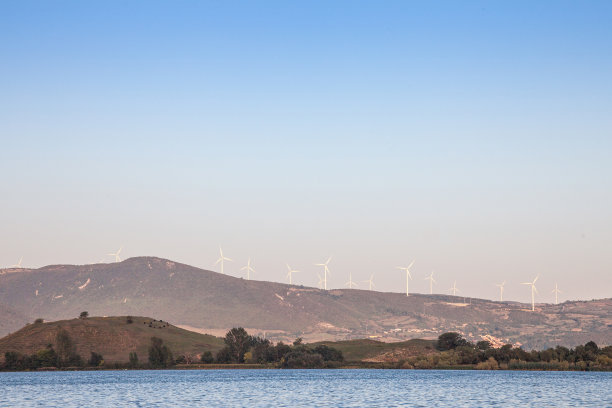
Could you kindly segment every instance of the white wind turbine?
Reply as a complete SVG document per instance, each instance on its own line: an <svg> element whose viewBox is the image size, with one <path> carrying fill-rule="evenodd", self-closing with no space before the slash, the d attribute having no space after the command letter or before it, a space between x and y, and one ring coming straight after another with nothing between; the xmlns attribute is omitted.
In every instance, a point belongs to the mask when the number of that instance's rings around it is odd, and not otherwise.
<svg viewBox="0 0 612 408"><path fill-rule="evenodd" d="M113 256L115 258L115 262L121 262L121 259L119 255L121 253L122 249L122 247L115 253L110 253L106 255L111 256Z"/></svg>
<svg viewBox="0 0 612 408"><path fill-rule="evenodd" d="M453 286L448 290L452 291L452 295L455 296L456 296L456 292L460 292L461 291L457 288L456 287L456 281L455 279Z"/></svg>
<svg viewBox="0 0 612 408"><path fill-rule="evenodd" d="M433 277L433 272L434 274L433 270L430 275L431 276L426 277L425 280L429 280L430 292L430 294L433 294L433 284L436 283L435 279Z"/></svg>
<svg viewBox="0 0 612 408"><path fill-rule="evenodd" d="M251 264L251 260L249 257L248 260L247 265L241 268L241 270L246 270L247 276L247 280L250 280L250 273L253 272L254 274L255 270L252 268Z"/></svg>
<svg viewBox="0 0 612 408"><path fill-rule="evenodd" d="M412 279L410 271L410 269L414 263L414 259L407 267L397 267L397 269L402 270L406 272L406 296L410 295L409 294L409 280Z"/></svg>
<svg viewBox="0 0 612 408"><path fill-rule="evenodd" d="M506 283L506 281L504 281L500 284L499 284L494 285L500 288L500 302L504 301L503 300L503 295L504 287Z"/></svg>
<svg viewBox="0 0 612 408"><path fill-rule="evenodd" d="M319 273L317 273L318 280L318 284L317 284L319 289L322 289L323 282L323 278L321 277Z"/></svg>
<svg viewBox="0 0 612 408"><path fill-rule="evenodd" d="M369 287L370 292L374 286L375 287L373 280L373 276L375 276L372 274L369 279L361 282L368 283Z"/></svg>
<svg viewBox="0 0 612 408"><path fill-rule="evenodd" d="M539 275L531 282L524 282L520 284L522 284L531 286L532 310L533 311L535 311L535 293L539 293L538 292L535 286L535 282L538 280L539 276Z"/></svg>
<svg viewBox="0 0 612 408"><path fill-rule="evenodd" d="M287 276L289 279L289 284L292 284L292 275L293 273L297 273L300 271L296 270L292 270L292 268L287 264L286 264L288 271Z"/></svg>
<svg viewBox="0 0 612 408"><path fill-rule="evenodd" d="M23 256L18 260L20 261L16 264L11 266L11 268L22 268L21 263L22 265Z"/></svg>
<svg viewBox="0 0 612 408"><path fill-rule="evenodd" d="M359 286L353 281L352 280L352 272L349 272L349 280L346 284L344 285L349 287L349 289Z"/></svg>
<svg viewBox="0 0 612 408"><path fill-rule="evenodd" d="M233 260L224 256L221 247L219 247L220 255L219 259L216 261L214 265L221 264L221 272L223 275L224 271L224 263L225 261L232 262Z"/></svg>
<svg viewBox="0 0 612 408"><path fill-rule="evenodd" d="M558 294L561 293L562 293L562 291L558 289L558 285L559 284L555 283L555 289L551 292L555 294L555 304L558 304Z"/></svg>
<svg viewBox="0 0 612 408"><path fill-rule="evenodd" d="M324 267L324 274L323 279L324 289L327 290L327 274L330 273L329 270L328 265L332 258L331 255L327 260L326 262L319 264L315 264L315 266L320 266Z"/></svg>

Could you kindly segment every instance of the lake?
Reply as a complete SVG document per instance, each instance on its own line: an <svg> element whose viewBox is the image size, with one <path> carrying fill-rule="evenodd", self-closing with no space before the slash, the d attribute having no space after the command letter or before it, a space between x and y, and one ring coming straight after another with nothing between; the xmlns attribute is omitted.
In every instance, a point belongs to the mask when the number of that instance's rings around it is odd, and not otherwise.
<svg viewBox="0 0 612 408"><path fill-rule="evenodd" d="M127 407L245 406L254 407L286 407L305 406L328 407L384 407L399 406L422 407L595 407L612 407L612 372L557 372L489 371L403 370L364 370L178 370L38 372L0 373L0 407L73 407L94 406Z"/></svg>

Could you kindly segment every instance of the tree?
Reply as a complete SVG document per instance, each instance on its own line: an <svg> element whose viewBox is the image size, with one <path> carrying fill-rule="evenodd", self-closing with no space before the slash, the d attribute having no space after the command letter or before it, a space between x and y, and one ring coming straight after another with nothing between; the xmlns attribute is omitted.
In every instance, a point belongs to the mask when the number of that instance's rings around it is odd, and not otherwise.
<svg viewBox="0 0 612 408"><path fill-rule="evenodd" d="M87 364L93 367L97 367L103 364L103 357L102 355L92 351L90 357Z"/></svg>
<svg viewBox="0 0 612 408"><path fill-rule="evenodd" d="M167 346L163 345L163 340L159 338L155 337L151 337L151 345L149 348L149 355L148 357L150 365L155 368L165 368L174 363L171 352Z"/></svg>
<svg viewBox="0 0 612 408"><path fill-rule="evenodd" d="M219 363L223 364L232 362L232 358L231 356L229 347L226 346L217 352L216 357L216 362Z"/></svg>
<svg viewBox="0 0 612 408"><path fill-rule="evenodd" d="M250 336L248 334L244 328L232 328L226 335L224 341L228 349L231 361L239 363L244 363L244 354L248 351L251 346L253 342L253 338Z"/></svg>
<svg viewBox="0 0 612 408"><path fill-rule="evenodd" d="M129 355L129 365L131 368L135 368L137 367L139 362L137 353L135 352L130 352Z"/></svg>
<svg viewBox="0 0 612 408"><path fill-rule="evenodd" d="M72 363L80 362L80 356L77 359L76 348L69 334L65 329L61 328L58 332L56 336L56 349L58 366L69 365Z"/></svg>
<svg viewBox="0 0 612 408"><path fill-rule="evenodd" d="M447 332L439 336L437 345L438 349L442 351L454 349L460 346L468 345L468 343L459 333L453 332Z"/></svg>
<svg viewBox="0 0 612 408"><path fill-rule="evenodd" d="M207 364L211 364L214 360L213 356L211 351L206 351L202 353L201 359L200 359L202 363Z"/></svg>
<svg viewBox="0 0 612 408"><path fill-rule="evenodd" d="M36 318L38 319L35 319L34 324L40 324L44 323L44 319L40 318Z"/></svg>
<svg viewBox="0 0 612 408"><path fill-rule="evenodd" d="M133 317L131 316L127 316L126 321L127 324L132 324L133 322Z"/></svg>
<svg viewBox="0 0 612 408"><path fill-rule="evenodd" d="M485 351L491 348L491 344L489 341L483 340L482 341L478 341L476 344L476 348L480 350Z"/></svg>
<svg viewBox="0 0 612 408"><path fill-rule="evenodd" d="M344 360L342 352L340 350L324 345L320 345L316 347L312 350L316 353L321 355L324 361L336 361L341 362Z"/></svg>
<svg viewBox="0 0 612 408"><path fill-rule="evenodd" d="M80 319L84 319L88 318L89 314L87 311L84 311L80 313L79 317Z"/></svg>

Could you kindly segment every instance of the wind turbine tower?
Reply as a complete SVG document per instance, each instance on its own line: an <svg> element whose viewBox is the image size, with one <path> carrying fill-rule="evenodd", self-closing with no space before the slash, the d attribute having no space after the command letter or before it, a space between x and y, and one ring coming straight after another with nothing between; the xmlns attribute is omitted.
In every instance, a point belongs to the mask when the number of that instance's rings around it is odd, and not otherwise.
<svg viewBox="0 0 612 408"><path fill-rule="evenodd" d="M16 264L11 266L11 268L22 268L21 263L22 265L23 256L18 260L20 261Z"/></svg>
<svg viewBox="0 0 612 408"><path fill-rule="evenodd" d="M323 279L324 289L327 290L327 274L330 273L329 270L328 265L332 258L331 255L327 260L326 262L319 264L315 264L315 266L322 266L324 269L324 274Z"/></svg>
<svg viewBox="0 0 612 408"><path fill-rule="evenodd" d="M255 270L252 268L251 264L251 260L249 257L248 260L247 265L241 268L241 270L246 270L247 276L247 280L250 280L250 273L253 272L254 274Z"/></svg>
<svg viewBox="0 0 612 408"><path fill-rule="evenodd" d="M456 287L456 281L455 279L453 286L448 290L452 291L452 295L455 296L456 296L456 292L460 292L461 291L457 288Z"/></svg>
<svg viewBox="0 0 612 408"><path fill-rule="evenodd" d="M219 247L220 255L219 259L215 262L215 266L216 265L220 263L221 265L221 272L223 275L224 271L224 263L225 261L232 262L232 259L228 258L223 255L222 249L223 248Z"/></svg>
<svg viewBox="0 0 612 408"><path fill-rule="evenodd" d="M430 275L431 276L426 277L425 280L429 280L430 292L430 294L433 294L433 284L436 283L435 279L433 277L433 272L434 274L433 270Z"/></svg>
<svg viewBox="0 0 612 408"><path fill-rule="evenodd" d="M535 283L538 279L539 278L539 274L532 282L524 282L520 284L522 284L531 286L532 309L532 311L535 311L535 293L539 293L538 292L536 288Z"/></svg>
<svg viewBox="0 0 612 408"><path fill-rule="evenodd" d="M410 269L413 265L414 264L414 260L406 267L397 267L397 269L402 270L406 272L406 296L409 296L409 280L412 279L410 271Z"/></svg>
<svg viewBox="0 0 612 408"><path fill-rule="evenodd" d="M287 277L289 278L289 284L292 284L292 274L295 273L300 272L297 270L292 270L292 268L287 264L286 264L288 271Z"/></svg>
<svg viewBox="0 0 612 408"><path fill-rule="evenodd" d="M500 302L504 301L503 300L503 295L504 287L506 283L506 281L504 281L500 284L499 284L494 285L500 288Z"/></svg>
<svg viewBox="0 0 612 408"><path fill-rule="evenodd" d="M364 283L368 283L369 287L370 292L374 286L375 288L375 286L373 282L373 275L374 277L373 273L370 277L370 279L368 280L363 281Z"/></svg>
<svg viewBox="0 0 612 408"><path fill-rule="evenodd" d="M358 286L357 283L356 283L352 281L352 272L349 272L349 280L345 285L349 287L349 289L353 288Z"/></svg>
<svg viewBox="0 0 612 408"><path fill-rule="evenodd" d="M121 262L120 254L122 250L122 246L116 253L110 253L106 255L111 256L113 256L115 258L115 262Z"/></svg>
<svg viewBox="0 0 612 408"><path fill-rule="evenodd" d="M561 293L562 293L562 291L558 289L558 286L556 282L555 285L555 289L551 292L555 294L555 305L559 304L558 303L558 294Z"/></svg>

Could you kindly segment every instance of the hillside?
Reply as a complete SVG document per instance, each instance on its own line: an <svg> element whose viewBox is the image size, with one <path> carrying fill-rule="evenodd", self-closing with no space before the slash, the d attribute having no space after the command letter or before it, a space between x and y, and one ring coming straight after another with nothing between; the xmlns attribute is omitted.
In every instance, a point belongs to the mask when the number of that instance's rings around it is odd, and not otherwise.
<svg viewBox="0 0 612 408"><path fill-rule="evenodd" d="M160 337L176 356L183 354L196 355L208 350L214 353L223 347L223 340L219 338L188 331L167 323L143 317L132 317L133 322L128 325L126 317L92 317L85 319L76 319L30 324L18 331L0 339L0 360L6 351L15 351L29 355L54 343L59 329L65 329L73 340L78 354L87 359L92 351L102 354L106 362L128 362L129 352L136 352L142 361L146 361L151 337Z"/></svg>
<svg viewBox="0 0 612 408"><path fill-rule="evenodd" d="M559 345L574 346L592 340L603 346L612 342L612 299L570 302L558 305L538 304L535 312L531 312L528 305L512 302L500 302L443 295L406 295L362 290L325 290L271 282L245 280L154 257L139 257L118 263L87 265L54 265L32 270L24 269L0 275L0 302L11 307L10 321L1 326L0 336L38 317L50 320L73 318L85 309L92 315L152 315L184 328L221 336L228 329L235 326L246 327L250 333L264 336L275 341L303 337L306 342L371 338L387 342L404 341L415 338L434 338L446 331L458 331L471 340L489 339L495 341L521 344L527 349Z"/></svg>
<svg viewBox="0 0 612 408"><path fill-rule="evenodd" d="M366 339L331 342L330 341L314 343L314 345L322 344L342 351L344 357L347 362L363 361L368 362L395 362L412 357L437 353L435 340L414 339L402 342L395 342L389 343Z"/></svg>

